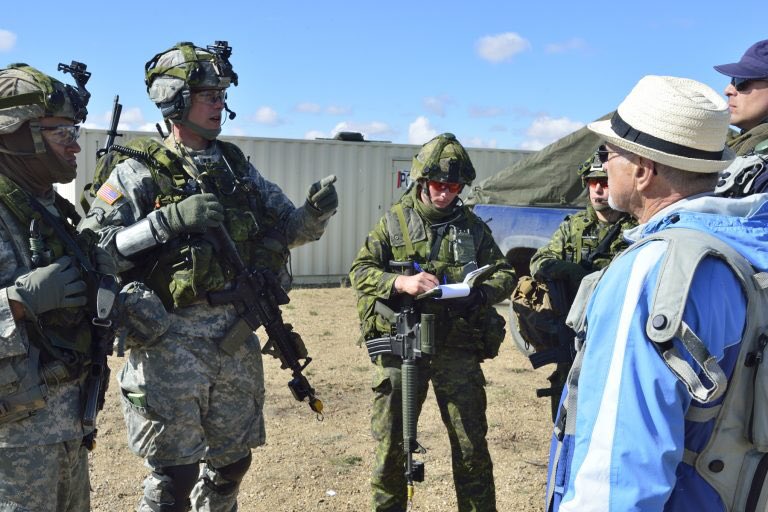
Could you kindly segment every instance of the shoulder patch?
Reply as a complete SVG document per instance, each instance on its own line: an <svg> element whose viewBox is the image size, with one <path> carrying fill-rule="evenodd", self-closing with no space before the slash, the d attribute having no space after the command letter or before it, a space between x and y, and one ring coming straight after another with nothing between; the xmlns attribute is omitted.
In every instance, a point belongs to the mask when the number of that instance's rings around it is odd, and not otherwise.
<svg viewBox="0 0 768 512"><path fill-rule="evenodd" d="M99 198L111 206L120 199L124 194L108 183L104 183L99 189L96 194L98 198Z"/></svg>

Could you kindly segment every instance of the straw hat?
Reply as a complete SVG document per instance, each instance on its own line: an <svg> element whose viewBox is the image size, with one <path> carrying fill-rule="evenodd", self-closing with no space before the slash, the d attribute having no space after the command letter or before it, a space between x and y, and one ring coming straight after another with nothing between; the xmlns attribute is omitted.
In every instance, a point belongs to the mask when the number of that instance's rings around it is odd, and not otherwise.
<svg viewBox="0 0 768 512"><path fill-rule="evenodd" d="M734 157L733 152L725 146L730 117L727 103L719 94L706 85L690 79L650 75L642 78L620 105L611 119L589 123L588 128L603 138L607 142L633 153L681 170L703 173L714 173L725 169Z"/></svg>

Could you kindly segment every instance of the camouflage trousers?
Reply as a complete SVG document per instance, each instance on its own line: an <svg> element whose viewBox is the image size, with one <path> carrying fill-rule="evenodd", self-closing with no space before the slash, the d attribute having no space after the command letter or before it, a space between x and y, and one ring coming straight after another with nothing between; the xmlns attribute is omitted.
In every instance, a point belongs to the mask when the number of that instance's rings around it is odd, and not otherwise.
<svg viewBox="0 0 768 512"><path fill-rule="evenodd" d="M78 439L54 444L24 447L0 448L0 512L81 512L90 510L90 488L88 470L87 450L82 445L82 440Z"/></svg>
<svg viewBox="0 0 768 512"><path fill-rule="evenodd" d="M429 361L425 358L418 359L418 402L416 412L420 414L431 381L442 419L447 430L451 448L453 476L459 512L492 512L496 510L495 489L492 463L486 440L487 431L485 381L477 356L470 352L443 348ZM404 471L406 456L403 447L402 407L400 358L388 354L377 359L373 377L372 434L377 443L374 468L371 480L372 492L372 510L376 512L398 512L406 510L407 500ZM425 478L429 478L428 467Z"/></svg>
<svg viewBox="0 0 768 512"><path fill-rule="evenodd" d="M130 450L145 459L151 469L200 463L203 459L208 465L218 468L231 464L249 455L251 449L265 443L265 433L263 415L264 393L263 365L258 339L253 334L231 355L219 350L216 338L191 335L189 330L174 324L158 343L144 348L134 348L119 376L125 420ZM230 512L237 509L237 491L213 497L205 485L201 475L192 493L193 511ZM144 480L144 494L138 510L149 510L147 502L152 503L164 496L163 481L154 477L154 473ZM227 322L199 322L193 326L196 333L221 335Z"/></svg>

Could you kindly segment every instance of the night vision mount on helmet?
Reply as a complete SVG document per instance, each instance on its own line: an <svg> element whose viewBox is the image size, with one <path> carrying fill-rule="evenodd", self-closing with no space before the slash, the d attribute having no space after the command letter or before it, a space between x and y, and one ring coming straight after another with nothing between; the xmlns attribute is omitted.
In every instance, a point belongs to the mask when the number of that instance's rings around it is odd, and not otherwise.
<svg viewBox="0 0 768 512"><path fill-rule="evenodd" d="M452 133L442 133L425 144L413 160L410 175L411 181L417 181L422 179L450 183L460 183L464 185L470 185L477 175L467 152Z"/></svg>
<svg viewBox="0 0 768 512"><path fill-rule="evenodd" d="M238 76L234 71L229 59L233 50L226 41L216 41L214 45L201 48L190 42L181 42L169 49L157 54L145 64L145 81L150 99L158 106L164 118L174 120L186 120L191 103L191 92L196 89L225 89L232 85L238 86ZM236 115L227 108L225 103L225 108L230 115L230 120Z"/></svg>
<svg viewBox="0 0 768 512"><path fill-rule="evenodd" d="M85 122L90 94L85 87L91 75L86 69L87 65L73 60L70 65L58 64L58 70L72 75L76 83L76 87L61 82L24 63L11 64L6 69L0 69L0 135L14 133L28 121L36 153L45 153L45 148L37 119L44 117L59 117L71 119L76 123ZM5 151L9 153L24 155L29 153Z"/></svg>
<svg viewBox="0 0 768 512"><path fill-rule="evenodd" d="M593 178L608 178L607 173L598 155L599 151L595 151L578 169L578 173L581 178L582 184L585 188L587 185L587 180Z"/></svg>

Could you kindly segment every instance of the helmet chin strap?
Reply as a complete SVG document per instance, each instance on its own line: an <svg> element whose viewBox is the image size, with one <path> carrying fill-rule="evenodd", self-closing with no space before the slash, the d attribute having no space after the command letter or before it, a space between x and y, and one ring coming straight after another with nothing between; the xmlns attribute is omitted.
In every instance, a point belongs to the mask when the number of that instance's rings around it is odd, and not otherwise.
<svg viewBox="0 0 768 512"><path fill-rule="evenodd" d="M216 139L221 132L221 126L217 129L207 129L195 123L190 122L186 115L180 120L176 120L175 122L188 128L195 133L199 135L207 140L212 141Z"/></svg>

